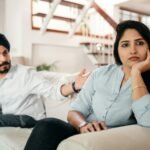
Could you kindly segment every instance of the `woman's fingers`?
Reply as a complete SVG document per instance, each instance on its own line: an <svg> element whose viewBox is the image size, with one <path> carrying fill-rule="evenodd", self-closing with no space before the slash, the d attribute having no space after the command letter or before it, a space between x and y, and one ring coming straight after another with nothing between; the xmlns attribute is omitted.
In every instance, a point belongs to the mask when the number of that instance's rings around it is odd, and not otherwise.
<svg viewBox="0 0 150 150"><path fill-rule="evenodd" d="M103 121L99 123L102 129L102 130L106 130L107 128L106 123L105 125L105 121L104 123Z"/></svg>
<svg viewBox="0 0 150 150"><path fill-rule="evenodd" d="M85 126L84 126L80 129L80 133L85 133L99 131L108 129L107 128L107 127L105 123L106 122L101 122L95 121L91 123L89 123Z"/></svg>
<svg viewBox="0 0 150 150"><path fill-rule="evenodd" d="M93 126L95 130L96 131L100 131L101 129L100 125L98 124L100 123L95 122L94 121Z"/></svg>

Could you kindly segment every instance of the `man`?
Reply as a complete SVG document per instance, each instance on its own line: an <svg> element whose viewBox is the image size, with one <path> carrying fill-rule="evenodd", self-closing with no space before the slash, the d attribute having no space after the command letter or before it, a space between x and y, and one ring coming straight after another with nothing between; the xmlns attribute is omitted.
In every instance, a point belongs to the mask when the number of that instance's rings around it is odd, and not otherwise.
<svg viewBox="0 0 150 150"><path fill-rule="evenodd" d="M85 74L85 70L82 70L78 76L76 78L75 82L61 85L53 85L47 80L38 75L37 72L30 67L21 65L13 65L11 64L10 53L10 46L9 42L6 37L2 34L0 34L0 104L2 113L0 116L0 126L13 126L28 127L32 127L35 125L36 121L45 118L46 116L45 108L42 100L41 97L52 97L60 100L75 92L79 91L86 80L89 74Z"/></svg>

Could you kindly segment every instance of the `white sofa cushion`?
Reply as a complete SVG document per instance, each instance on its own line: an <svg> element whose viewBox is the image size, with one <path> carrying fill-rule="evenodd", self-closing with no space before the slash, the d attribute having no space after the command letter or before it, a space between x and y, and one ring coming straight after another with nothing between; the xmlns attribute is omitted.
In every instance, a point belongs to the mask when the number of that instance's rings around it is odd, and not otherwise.
<svg viewBox="0 0 150 150"><path fill-rule="evenodd" d="M46 100L45 104L47 117L53 117L58 118L62 120L67 121L67 115L69 110L69 106L72 100L71 98L66 99L68 100L58 101L52 101Z"/></svg>
<svg viewBox="0 0 150 150"><path fill-rule="evenodd" d="M53 117L58 118L62 120L67 121L67 114L69 110L69 106L72 100L74 100L76 96L76 94L75 94L71 96L70 96L66 99L61 101L52 99L46 99L45 102L46 111L47 117ZM44 71L40 71L39 74L43 76L45 78L51 81L52 84L61 84L59 83L63 84L73 82L75 78L76 74L77 73L73 74L64 73L52 72Z"/></svg>
<svg viewBox="0 0 150 150"><path fill-rule="evenodd" d="M32 130L33 129L24 129L12 127L2 127L4 128L0 128L0 150L23 150L24 148L24 146Z"/></svg>
<svg viewBox="0 0 150 150"><path fill-rule="evenodd" d="M73 136L61 142L58 147L57 150L150 150L150 141L149 143L150 137L150 128L147 128L141 127L137 125L129 125L131 126L126 126L117 128L109 129L104 131L89 133L85 134L81 134Z"/></svg>

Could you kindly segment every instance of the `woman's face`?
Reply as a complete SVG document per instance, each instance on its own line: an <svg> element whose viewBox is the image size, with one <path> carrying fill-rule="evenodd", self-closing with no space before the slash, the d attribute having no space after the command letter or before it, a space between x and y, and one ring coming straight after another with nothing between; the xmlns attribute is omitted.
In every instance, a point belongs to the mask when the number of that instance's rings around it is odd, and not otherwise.
<svg viewBox="0 0 150 150"><path fill-rule="evenodd" d="M134 64L144 60L146 59L147 52L148 48L148 44L139 33L140 32L136 32L138 31L134 29L126 29L122 37L119 42L118 49L119 56L122 63L125 67L127 67L131 68Z"/></svg>

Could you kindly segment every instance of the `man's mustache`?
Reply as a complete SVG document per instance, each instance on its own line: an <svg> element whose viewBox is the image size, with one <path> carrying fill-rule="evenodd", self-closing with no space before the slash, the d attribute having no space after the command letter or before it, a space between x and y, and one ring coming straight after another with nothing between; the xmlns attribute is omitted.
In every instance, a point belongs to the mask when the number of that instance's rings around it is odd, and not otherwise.
<svg viewBox="0 0 150 150"><path fill-rule="evenodd" d="M5 63L4 61L1 65L0 63L0 67L6 65L10 65L10 62L5 61Z"/></svg>

